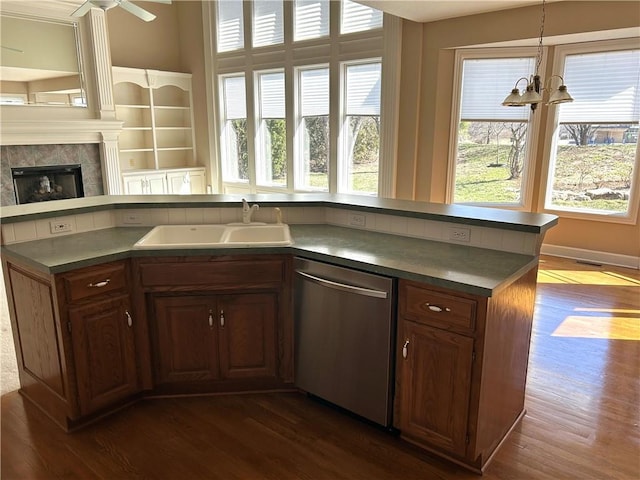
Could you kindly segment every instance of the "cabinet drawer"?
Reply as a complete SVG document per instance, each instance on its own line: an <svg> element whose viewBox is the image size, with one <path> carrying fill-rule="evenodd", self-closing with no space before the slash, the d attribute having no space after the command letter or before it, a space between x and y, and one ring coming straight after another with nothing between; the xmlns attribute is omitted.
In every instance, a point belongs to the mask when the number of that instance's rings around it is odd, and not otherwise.
<svg viewBox="0 0 640 480"><path fill-rule="evenodd" d="M66 295L69 302L75 302L92 297L119 291L125 291L126 287L126 268L125 264L111 264L97 267L92 267L78 271L64 277Z"/></svg>
<svg viewBox="0 0 640 480"><path fill-rule="evenodd" d="M402 317L441 328L457 330L475 330L476 309L477 301L427 289L413 284L402 282L400 292L400 313Z"/></svg>
<svg viewBox="0 0 640 480"><path fill-rule="evenodd" d="M227 287L281 283L284 278L283 262L278 260L270 261L254 261L233 260L235 261L168 263L143 264L139 265L140 277L143 285L149 287L172 286L188 286Z"/></svg>

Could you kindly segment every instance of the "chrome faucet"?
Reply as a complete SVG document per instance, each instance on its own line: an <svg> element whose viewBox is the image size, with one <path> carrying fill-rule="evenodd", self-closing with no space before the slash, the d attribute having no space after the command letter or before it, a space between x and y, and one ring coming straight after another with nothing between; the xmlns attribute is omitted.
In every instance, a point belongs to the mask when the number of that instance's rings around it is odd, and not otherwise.
<svg viewBox="0 0 640 480"><path fill-rule="evenodd" d="M258 210L259 209L259 205L258 204L254 204L250 206L247 201L243 197L242 202L243 206L242 211L242 220L244 224L248 224L251 223L251 219L253 212Z"/></svg>

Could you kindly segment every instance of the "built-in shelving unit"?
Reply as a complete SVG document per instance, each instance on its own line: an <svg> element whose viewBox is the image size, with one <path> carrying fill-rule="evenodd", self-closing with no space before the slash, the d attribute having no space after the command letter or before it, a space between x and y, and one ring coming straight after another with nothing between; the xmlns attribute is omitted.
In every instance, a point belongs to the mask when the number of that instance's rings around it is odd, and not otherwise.
<svg viewBox="0 0 640 480"><path fill-rule="evenodd" d="M191 74L121 67L113 67L114 94L117 119L124 121L123 130L119 138L119 156L125 194L164 193L205 193L205 168L196 165L196 160L192 113Z"/></svg>

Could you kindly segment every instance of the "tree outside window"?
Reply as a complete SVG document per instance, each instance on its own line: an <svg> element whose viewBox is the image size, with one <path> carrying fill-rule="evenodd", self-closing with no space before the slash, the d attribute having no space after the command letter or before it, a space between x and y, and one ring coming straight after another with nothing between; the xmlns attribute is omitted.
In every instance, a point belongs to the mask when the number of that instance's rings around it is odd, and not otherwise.
<svg viewBox="0 0 640 480"><path fill-rule="evenodd" d="M640 115L640 49L571 54L565 57L563 76L566 84L570 86L574 102L559 105L558 120L552 153L546 208L607 215L625 215L629 212L633 181L638 155L638 122Z"/></svg>

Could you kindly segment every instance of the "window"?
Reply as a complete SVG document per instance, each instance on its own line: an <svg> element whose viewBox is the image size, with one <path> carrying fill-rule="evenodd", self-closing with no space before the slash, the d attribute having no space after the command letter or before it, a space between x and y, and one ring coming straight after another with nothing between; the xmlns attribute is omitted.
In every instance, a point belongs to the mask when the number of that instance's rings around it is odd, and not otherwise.
<svg viewBox="0 0 640 480"><path fill-rule="evenodd" d="M299 121L296 136L296 175L295 188L302 190L315 190L328 191L329 187L328 173L330 140L329 129L329 67L298 69L298 83Z"/></svg>
<svg viewBox="0 0 640 480"><path fill-rule="evenodd" d="M225 52L242 49L244 45L243 0L226 0L224 1L215 2L217 7L217 52Z"/></svg>
<svg viewBox="0 0 640 480"><path fill-rule="evenodd" d="M223 175L226 179L236 182L247 182L249 178L248 166L247 129L247 120L245 90L245 79L244 75L221 77L220 87L222 100L221 125L221 155Z"/></svg>
<svg viewBox="0 0 640 480"><path fill-rule="evenodd" d="M253 46L258 47L279 44L283 43L284 39L283 26L283 5L282 1L266 0L262 0L257 2L253 2Z"/></svg>
<svg viewBox="0 0 640 480"><path fill-rule="evenodd" d="M326 37L329 35L329 0L294 0L294 41L298 41Z"/></svg>
<svg viewBox="0 0 640 480"><path fill-rule="evenodd" d="M275 72L257 73L256 80L259 94L257 112L258 118L257 133L258 143L257 147L256 170L257 184L262 185L273 185L286 186L286 134L285 89L284 72Z"/></svg>
<svg viewBox="0 0 640 480"><path fill-rule="evenodd" d="M341 17L341 24L340 33L345 34L370 30L383 27L383 16L382 11L377 10L367 6L348 0L343 0L343 5Z"/></svg>
<svg viewBox="0 0 640 480"><path fill-rule="evenodd" d="M563 76L575 102L558 105L557 118L554 128L545 208L586 214L629 217L636 212L631 212L632 198L638 193L633 190L638 167L638 131L640 115L640 50L636 48L601 50L612 44L603 43L597 52L593 44L584 47L572 46L559 50L559 62L564 63Z"/></svg>
<svg viewBox="0 0 640 480"><path fill-rule="evenodd" d="M323 0L267 0L263 2L203 2L205 17L218 41L216 50L212 42L205 47L212 58L217 81L211 85L220 113L215 119L218 137L219 181L216 190L225 193L319 192L391 195L393 185L395 153L395 127L382 119L383 100L389 103L387 118L397 121L395 105L384 91L395 92L396 75L383 76L383 55L397 59L400 43L399 19L388 17L392 30L386 37L382 29L382 12L350 2ZM341 35L340 22L346 30L357 34ZM383 136L391 139L383 142Z"/></svg>
<svg viewBox="0 0 640 480"><path fill-rule="evenodd" d="M343 150L342 154L341 171L339 175L339 192L377 194L378 188L379 155L380 141L380 102L381 80L381 62L353 64L344 64L344 116L342 120L342 136L341 143Z"/></svg>
<svg viewBox="0 0 640 480"><path fill-rule="evenodd" d="M505 107L501 105L505 95L512 89L515 81L521 77L528 77L535 68L535 56L502 56L500 51L457 51L458 100L454 104L450 161L448 198L449 202L509 206L524 206L528 203L527 188L528 171L531 144L530 137L531 109L527 107Z"/></svg>

